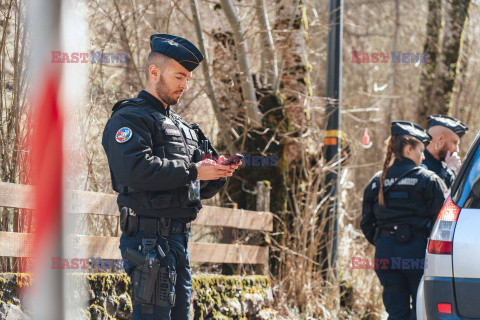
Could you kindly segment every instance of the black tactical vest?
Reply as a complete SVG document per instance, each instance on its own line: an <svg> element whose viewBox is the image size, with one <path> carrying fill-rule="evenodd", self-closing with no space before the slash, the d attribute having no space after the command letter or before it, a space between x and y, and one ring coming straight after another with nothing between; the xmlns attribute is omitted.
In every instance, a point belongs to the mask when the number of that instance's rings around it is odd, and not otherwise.
<svg viewBox="0 0 480 320"><path fill-rule="evenodd" d="M198 148L198 138L196 132L182 119L171 110L168 116L164 114L143 99L137 98L133 98L118 101L113 108L112 119L121 109L123 113L131 111L141 115L141 119L145 122L151 137L152 154L160 159L177 160L184 160L188 166L193 164L194 151ZM111 169L113 189L119 193L117 201L120 207L125 206L132 208L138 215L156 217L163 216L187 220L193 220L202 206L200 202L191 203L188 199L188 184L179 188L157 191L136 190L130 186L120 184ZM117 161L115 158L108 161Z"/></svg>

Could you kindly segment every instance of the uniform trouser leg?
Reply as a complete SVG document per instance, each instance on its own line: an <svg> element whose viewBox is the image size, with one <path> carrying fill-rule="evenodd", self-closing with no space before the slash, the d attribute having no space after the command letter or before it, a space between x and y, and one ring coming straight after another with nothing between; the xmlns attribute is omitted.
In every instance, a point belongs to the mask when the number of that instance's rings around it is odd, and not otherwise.
<svg viewBox="0 0 480 320"><path fill-rule="evenodd" d="M192 281L191 277L190 262L190 257L188 247L188 234L186 234L184 248L184 252L181 259L177 263L177 282L175 287L176 297L176 302L174 306L171 311L171 320L186 320L189 318L190 304Z"/></svg>
<svg viewBox="0 0 480 320"><path fill-rule="evenodd" d="M389 315L389 319L397 319L416 320L416 298L418 288L423 272L426 245L427 241L426 238L415 238L406 244L399 244L393 239L382 237L377 240L375 258L388 258L390 262L387 269L380 269L376 270L378 276L384 288L383 298L385 307ZM391 263L395 259L400 262L395 265Z"/></svg>
<svg viewBox="0 0 480 320"><path fill-rule="evenodd" d="M410 320L416 320L416 300L418 287L424 272L425 250L426 250L427 240L426 238L415 238L409 243L407 247L402 248L405 252L402 253L408 258L411 259L409 264L407 264L407 267L402 269L402 271L408 280L409 291L412 298L412 310Z"/></svg>
<svg viewBox="0 0 480 320"><path fill-rule="evenodd" d="M383 287L383 292L382 296L384 305L386 310L389 315L388 320L410 320L410 292L407 285L408 281L407 277L399 270L391 268L391 260L386 269L381 268L375 269L375 271ZM390 259L394 253L394 247L398 245L394 240L382 237L377 240L375 256L376 259Z"/></svg>
<svg viewBox="0 0 480 320"><path fill-rule="evenodd" d="M398 271L376 269L377 275L383 287L384 287L382 296L384 305L386 310L389 315L389 320L410 320L410 292L405 285L408 280Z"/></svg>
<svg viewBox="0 0 480 320"><path fill-rule="evenodd" d="M416 306L417 292L420 281L424 271L423 269L421 270L416 271L418 272L413 273L408 277L409 281L409 290L412 297L412 310L410 320L415 320L417 319L416 314Z"/></svg>
<svg viewBox="0 0 480 320"><path fill-rule="evenodd" d="M169 267L171 271L175 271L177 275L176 283L172 290L176 295L175 306L169 303L168 306L163 306L153 305L153 312L147 314L142 311L142 306L138 304L133 306L133 311L132 320L171 320L188 319L190 305L191 285L191 281L190 266L188 250L188 234L171 234L167 239L170 250L166 252L166 256L160 260L160 267ZM123 235L120 240L120 248L123 256L128 248L137 249L141 241L143 235L140 231L133 240ZM124 267L127 273L132 277L134 268L131 264L124 260ZM161 244L165 252L167 250L160 239L158 244Z"/></svg>

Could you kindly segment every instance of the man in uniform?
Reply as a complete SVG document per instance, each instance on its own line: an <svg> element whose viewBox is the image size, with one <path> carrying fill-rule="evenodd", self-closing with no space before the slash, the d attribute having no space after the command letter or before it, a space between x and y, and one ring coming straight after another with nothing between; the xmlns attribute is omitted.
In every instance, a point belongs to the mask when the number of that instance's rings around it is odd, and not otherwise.
<svg viewBox="0 0 480 320"><path fill-rule="evenodd" d="M119 193L117 201L120 209L120 223L122 231L120 246L125 268L132 280L133 319L188 319L191 293L191 280L188 241L191 221L195 219L202 206L200 200L212 197L218 192L239 165L222 165L226 158L222 156L217 163L202 155L208 154L218 158L218 154L197 124L189 125L169 107L176 104L187 87L192 72L204 58L201 52L186 39L166 34L155 34L150 37L151 51L147 59L145 72L147 80L146 88L139 93L137 97L117 102L113 108L113 113L104 130L102 143L109 162L113 189Z"/></svg>
<svg viewBox="0 0 480 320"><path fill-rule="evenodd" d="M422 164L428 168L428 169L435 172L445 183L448 189L451 187L460 167L461 163L460 159L457 154L461 137L468 131L468 127L457 119L442 115L428 116L428 133L432 136L432 140L425 150L425 159Z"/></svg>

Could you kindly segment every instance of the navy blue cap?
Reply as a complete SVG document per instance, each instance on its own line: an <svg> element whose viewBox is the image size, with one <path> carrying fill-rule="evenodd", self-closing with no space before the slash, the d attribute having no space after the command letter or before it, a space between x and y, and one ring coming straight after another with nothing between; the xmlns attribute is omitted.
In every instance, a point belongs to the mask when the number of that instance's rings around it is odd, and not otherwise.
<svg viewBox="0 0 480 320"><path fill-rule="evenodd" d="M426 145L430 142L432 138L430 134L424 129L418 125L411 122L405 121L392 121L391 126L391 135L409 135L414 137L420 140Z"/></svg>
<svg viewBox="0 0 480 320"><path fill-rule="evenodd" d="M189 71L192 71L203 61L204 57L197 47L187 40L180 37L167 34L153 34L150 38L151 51L161 53L173 59L179 63Z"/></svg>
<svg viewBox="0 0 480 320"><path fill-rule="evenodd" d="M460 138L468 131L468 127L457 119L448 116L442 115L435 115L427 117L428 123L428 128L430 128L436 126L442 126L446 127L456 133Z"/></svg>

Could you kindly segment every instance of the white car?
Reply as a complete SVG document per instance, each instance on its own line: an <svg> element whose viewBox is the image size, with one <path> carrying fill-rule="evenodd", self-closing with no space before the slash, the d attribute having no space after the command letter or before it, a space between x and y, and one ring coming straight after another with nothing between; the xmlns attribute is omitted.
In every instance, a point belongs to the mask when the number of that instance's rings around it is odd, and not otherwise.
<svg viewBox="0 0 480 320"><path fill-rule="evenodd" d="M451 193L441 210L436 221L429 239L426 256L424 275L419 287L417 297L417 320L446 319L480 319L480 133L479 133L467 154L466 158L451 189Z"/></svg>

